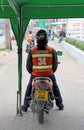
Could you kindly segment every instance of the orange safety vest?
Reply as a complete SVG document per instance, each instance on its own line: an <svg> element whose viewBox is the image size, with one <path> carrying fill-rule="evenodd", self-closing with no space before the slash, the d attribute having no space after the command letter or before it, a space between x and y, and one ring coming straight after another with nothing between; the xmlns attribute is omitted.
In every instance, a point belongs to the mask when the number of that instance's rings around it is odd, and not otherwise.
<svg viewBox="0 0 84 130"><path fill-rule="evenodd" d="M33 40L33 35L32 34L28 34L28 40Z"/></svg>
<svg viewBox="0 0 84 130"><path fill-rule="evenodd" d="M32 58L32 62L33 66L32 67L32 75L35 76L49 76L53 74L52 63L52 48L48 46L46 46L46 50L38 50L38 47L37 46L31 49Z"/></svg>

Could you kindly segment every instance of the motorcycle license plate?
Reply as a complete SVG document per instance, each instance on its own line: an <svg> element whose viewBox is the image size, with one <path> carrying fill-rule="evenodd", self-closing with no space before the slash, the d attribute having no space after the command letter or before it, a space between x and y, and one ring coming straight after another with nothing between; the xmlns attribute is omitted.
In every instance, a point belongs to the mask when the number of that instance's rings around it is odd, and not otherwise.
<svg viewBox="0 0 84 130"><path fill-rule="evenodd" d="M35 93L35 99L38 100L48 100L48 91L40 90L36 90Z"/></svg>

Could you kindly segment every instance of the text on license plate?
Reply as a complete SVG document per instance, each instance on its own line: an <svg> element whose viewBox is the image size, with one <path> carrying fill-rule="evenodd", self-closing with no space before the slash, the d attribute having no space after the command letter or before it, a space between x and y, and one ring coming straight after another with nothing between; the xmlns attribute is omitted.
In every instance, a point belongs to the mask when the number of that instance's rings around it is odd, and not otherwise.
<svg viewBox="0 0 84 130"><path fill-rule="evenodd" d="M35 99L38 100L48 100L48 91L40 90L36 90L35 93Z"/></svg>

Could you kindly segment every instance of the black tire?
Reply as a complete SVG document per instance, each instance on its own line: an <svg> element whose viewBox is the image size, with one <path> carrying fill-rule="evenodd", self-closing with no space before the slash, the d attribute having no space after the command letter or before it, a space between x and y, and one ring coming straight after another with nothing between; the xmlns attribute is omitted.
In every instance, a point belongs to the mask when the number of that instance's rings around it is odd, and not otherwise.
<svg viewBox="0 0 84 130"><path fill-rule="evenodd" d="M25 49L26 53L29 53L30 50L28 44L26 47L26 51Z"/></svg>
<svg viewBox="0 0 84 130"><path fill-rule="evenodd" d="M38 110L38 122L41 124L43 124L44 120L44 110L42 109L43 110Z"/></svg>

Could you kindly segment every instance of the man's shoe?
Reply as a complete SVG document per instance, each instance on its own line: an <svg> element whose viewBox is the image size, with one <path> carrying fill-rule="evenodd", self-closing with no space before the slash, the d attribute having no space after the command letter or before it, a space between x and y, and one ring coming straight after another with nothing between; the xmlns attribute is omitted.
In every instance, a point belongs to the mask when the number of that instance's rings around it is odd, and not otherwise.
<svg viewBox="0 0 84 130"><path fill-rule="evenodd" d="M27 112L27 110L28 108L23 105L21 108L23 112Z"/></svg>
<svg viewBox="0 0 84 130"><path fill-rule="evenodd" d="M64 109L64 105L62 103L59 107L59 110L63 110Z"/></svg>
<svg viewBox="0 0 84 130"><path fill-rule="evenodd" d="M44 111L47 113L45 114L49 114L49 110L45 108L44 107Z"/></svg>

